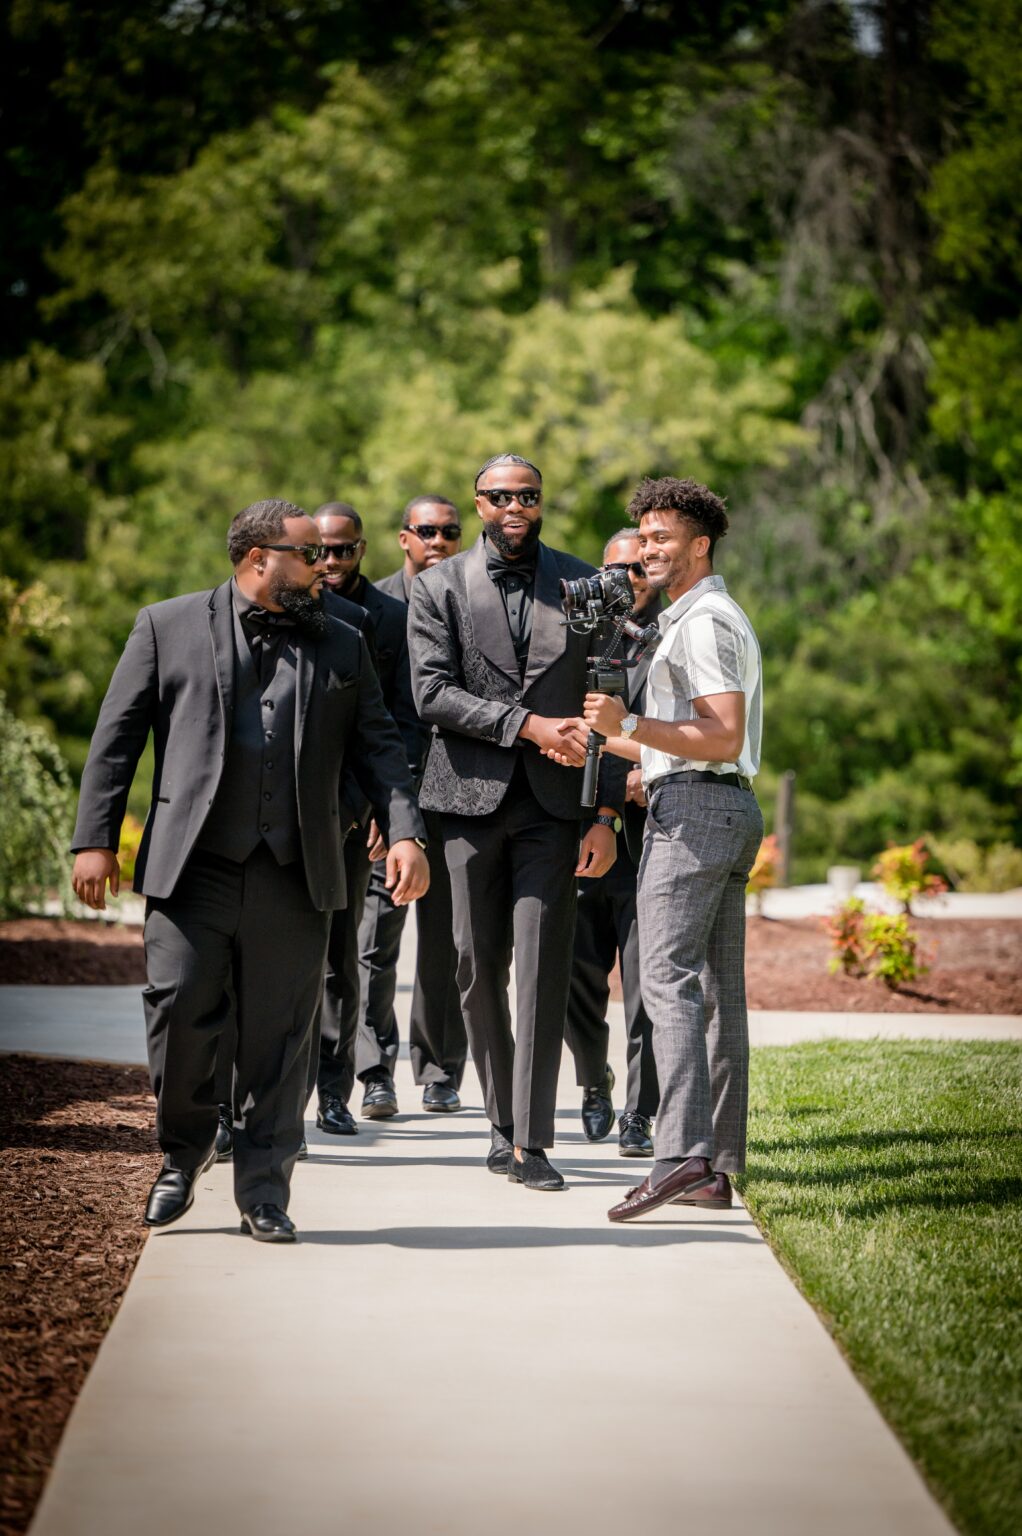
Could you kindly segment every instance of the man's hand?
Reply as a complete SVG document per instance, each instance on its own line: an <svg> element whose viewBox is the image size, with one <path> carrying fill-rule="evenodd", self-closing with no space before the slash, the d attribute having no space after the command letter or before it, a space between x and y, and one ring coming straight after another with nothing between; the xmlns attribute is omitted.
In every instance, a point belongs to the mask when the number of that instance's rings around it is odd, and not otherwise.
<svg viewBox="0 0 1022 1536"><path fill-rule="evenodd" d="M394 906L404 905L424 895L429 888L430 878L426 854L413 839L401 839L394 843L387 854L385 886L390 893Z"/></svg>
<svg viewBox="0 0 1022 1536"><path fill-rule="evenodd" d="M625 798L627 802L636 804L642 807L646 807L647 801L642 782L642 774L641 769L630 769L627 773Z"/></svg>
<svg viewBox="0 0 1022 1536"><path fill-rule="evenodd" d="M72 886L78 899L93 910L106 910L105 889L108 880L111 896L119 895L120 872L118 858L111 849L87 849L79 852L75 858L72 875Z"/></svg>
<svg viewBox="0 0 1022 1536"><path fill-rule="evenodd" d="M375 819L371 819L366 840L369 862L374 863L384 858L387 853L387 846Z"/></svg>
<svg viewBox="0 0 1022 1536"><path fill-rule="evenodd" d="M532 742L539 747L541 753L564 766L580 766L584 765L588 732L584 722L578 716L559 719L530 714L519 732L519 739Z"/></svg>
<svg viewBox="0 0 1022 1536"><path fill-rule="evenodd" d="M598 693L588 693L585 698L583 713L586 728L608 738L618 736L620 723L630 711L622 698Z"/></svg>
<svg viewBox="0 0 1022 1536"><path fill-rule="evenodd" d="M601 876L611 868L617 858L617 848L616 837L613 829L601 824L595 824L590 827L581 843L579 859L575 872L576 876L593 878Z"/></svg>

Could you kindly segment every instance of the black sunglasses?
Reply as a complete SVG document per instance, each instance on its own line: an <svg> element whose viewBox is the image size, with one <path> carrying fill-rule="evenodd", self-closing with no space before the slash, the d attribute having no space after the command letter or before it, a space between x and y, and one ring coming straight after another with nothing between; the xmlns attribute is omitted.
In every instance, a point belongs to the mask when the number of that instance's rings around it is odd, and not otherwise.
<svg viewBox="0 0 1022 1536"><path fill-rule="evenodd" d="M353 542L326 543L322 546L324 559L333 554L337 558L343 560L353 559L363 540L358 540Z"/></svg>
<svg viewBox="0 0 1022 1536"><path fill-rule="evenodd" d="M492 489L480 489L479 494L486 498L495 509L505 509L516 499L522 508L531 509L538 505L542 495L541 490L532 488L517 490L496 488Z"/></svg>
<svg viewBox="0 0 1022 1536"><path fill-rule="evenodd" d="M438 536L448 542L454 542L461 537L462 530L459 524L449 524L441 526L424 524L420 525L408 525L407 531L426 541L431 541Z"/></svg>
<svg viewBox="0 0 1022 1536"><path fill-rule="evenodd" d="M327 546L316 544L305 544L301 545L289 544L267 544L259 547L277 551L288 551L298 553L306 564L311 567L325 559Z"/></svg>

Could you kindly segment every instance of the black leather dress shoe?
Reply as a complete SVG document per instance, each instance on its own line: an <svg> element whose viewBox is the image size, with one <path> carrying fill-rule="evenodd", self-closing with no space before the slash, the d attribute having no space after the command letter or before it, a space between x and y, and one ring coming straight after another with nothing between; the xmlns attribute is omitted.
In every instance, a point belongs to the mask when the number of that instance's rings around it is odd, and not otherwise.
<svg viewBox="0 0 1022 1536"><path fill-rule="evenodd" d="M604 1081L595 1087L585 1088L581 1112L583 1129L587 1139L592 1142L600 1141L609 1134L614 1124L615 1115L611 1096L615 1081L615 1076L609 1065L605 1068Z"/></svg>
<svg viewBox="0 0 1022 1536"><path fill-rule="evenodd" d="M152 1184L143 1220L146 1225L156 1227L168 1225L182 1216L192 1205L194 1198L194 1187L197 1180L216 1160L215 1146L204 1162L195 1170L163 1170Z"/></svg>
<svg viewBox="0 0 1022 1536"><path fill-rule="evenodd" d="M231 1106L221 1103L218 1107L219 1120L215 1143L216 1161L220 1162L233 1160L233 1127Z"/></svg>
<svg viewBox="0 0 1022 1536"><path fill-rule="evenodd" d="M426 1112L449 1113L459 1111L462 1107L458 1092L452 1087L441 1084L430 1084L423 1090L422 1107Z"/></svg>
<svg viewBox="0 0 1022 1536"><path fill-rule="evenodd" d="M346 1103L337 1096L325 1093L319 1096L316 1120L317 1128L334 1135L358 1135L357 1124Z"/></svg>
<svg viewBox="0 0 1022 1536"><path fill-rule="evenodd" d="M528 1188L547 1191L564 1189L565 1185L564 1177L550 1163L543 1149L524 1149L521 1163L513 1154L508 1167L508 1182L519 1183Z"/></svg>
<svg viewBox="0 0 1022 1536"><path fill-rule="evenodd" d="M636 1112L626 1111L619 1117L619 1155L626 1157L653 1157L654 1149L651 1133L651 1123L649 1118Z"/></svg>
<svg viewBox="0 0 1022 1536"><path fill-rule="evenodd" d="M282 1208L272 1203L263 1203L241 1214L241 1232L250 1235L258 1241L282 1243L290 1243L296 1240L297 1230Z"/></svg>
<svg viewBox="0 0 1022 1536"><path fill-rule="evenodd" d="M398 1113L398 1104L392 1078L384 1069L374 1069L364 1080L365 1087L361 1110L363 1118L374 1120L390 1118Z"/></svg>
<svg viewBox="0 0 1022 1536"><path fill-rule="evenodd" d="M509 1163L513 1156L513 1144L497 1126L491 1126L491 1148L486 1160L487 1169L492 1173L500 1175L507 1175Z"/></svg>

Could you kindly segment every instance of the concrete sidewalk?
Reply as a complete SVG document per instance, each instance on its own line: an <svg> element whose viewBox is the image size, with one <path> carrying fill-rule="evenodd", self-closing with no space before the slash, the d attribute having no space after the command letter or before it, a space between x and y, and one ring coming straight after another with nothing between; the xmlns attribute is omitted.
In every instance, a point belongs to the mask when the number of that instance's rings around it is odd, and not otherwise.
<svg viewBox="0 0 1022 1536"><path fill-rule="evenodd" d="M140 986L100 987L0 986L0 1052L15 1051L73 1059L145 1065L146 1057ZM782 1045L827 1038L912 1038L1005 1040L1022 1037L1022 1015L965 1015L760 1011L750 1011L750 1038L753 1045ZM609 1011L612 1039L624 1039L624 1015L621 1003L611 1003ZM411 985L401 984L398 996L399 1017L408 1013Z"/></svg>
<svg viewBox="0 0 1022 1536"><path fill-rule="evenodd" d="M466 1082L467 1112L452 1117L423 1115L405 1062L397 1076L403 1115L340 1140L309 1130L311 1159L296 1170L292 1210L303 1239L296 1247L271 1249L238 1235L229 1165L211 1169L184 1221L151 1237L71 1419L31 1533L38 1536L173 1536L200 1531L222 1536L404 1536L412 1530L455 1536L518 1536L581 1528L590 1536L669 1536L702 1528L723 1536L948 1536L952 1529L812 1311L788 1280L743 1209L713 1215L670 1206L632 1227L611 1227L605 1211L650 1165L621 1161L612 1140L592 1147L581 1135L571 1071L563 1071L556 1161L571 1182L564 1194L529 1193L483 1170L488 1130L474 1076Z"/></svg>

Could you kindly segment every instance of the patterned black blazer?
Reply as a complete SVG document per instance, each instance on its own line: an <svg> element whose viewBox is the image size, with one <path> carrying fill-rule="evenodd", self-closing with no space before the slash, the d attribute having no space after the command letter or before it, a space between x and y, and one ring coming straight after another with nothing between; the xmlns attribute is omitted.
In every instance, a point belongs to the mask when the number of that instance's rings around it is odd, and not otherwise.
<svg viewBox="0 0 1022 1536"><path fill-rule="evenodd" d="M524 679L520 675L501 594L486 572L485 543L481 537L472 548L417 575L412 587L408 628L413 690L421 719L436 728L419 794L424 810L481 816L496 809L504 797L517 760L523 757L533 795L553 817L580 820L586 813L580 806L582 770L557 766L531 744L515 741L528 712L550 717L579 716L586 688L587 640L564 627L559 581L592 574L593 567L569 554L539 545L534 594L531 641ZM619 808L623 802L624 762L607 756L601 764L598 802Z"/></svg>

